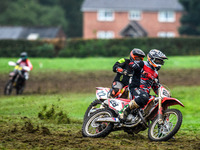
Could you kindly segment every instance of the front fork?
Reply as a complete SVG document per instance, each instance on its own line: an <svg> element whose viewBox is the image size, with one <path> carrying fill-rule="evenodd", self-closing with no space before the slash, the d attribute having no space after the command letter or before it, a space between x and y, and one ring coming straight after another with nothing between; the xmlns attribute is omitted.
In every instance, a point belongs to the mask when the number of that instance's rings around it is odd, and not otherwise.
<svg viewBox="0 0 200 150"><path fill-rule="evenodd" d="M159 101L158 108L158 122L159 124L163 124L164 123L163 120L163 112L162 103L162 99L159 93L159 98L160 96L158 103Z"/></svg>

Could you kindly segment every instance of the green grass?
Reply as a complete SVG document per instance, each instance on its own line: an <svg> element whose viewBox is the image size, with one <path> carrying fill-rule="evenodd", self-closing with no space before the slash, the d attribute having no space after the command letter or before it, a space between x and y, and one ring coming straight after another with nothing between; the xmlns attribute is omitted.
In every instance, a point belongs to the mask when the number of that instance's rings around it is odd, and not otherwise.
<svg viewBox="0 0 200 150"><path fill-rule="evenodd" d="M38 113L42 110L45 105L49 107L50 109L54 104L56 111L61 110L66 113L68 113L69 117L76 119L81 120L86 109L89 103L95 99L95 94L77 94L72 94L66 95L61 94L53 95L34 95L14 96L8 96L10 97L4 96L0 97L0 115L17 115L29 117L37 117Z"/></svg>
<svg viewBox="0 0 200 150"><path fill-rule="evenodd" d="M84 113L88 106L95 98L95 93L91 94L84 93L74 94L67 94L45 95L35 95L13 96L0 96L0 116L15 117L20 117L18 116L24 117L37 118L38 113L42 110L43 106L47 105L50 109L53 104L58 112L62 110L65 114L66 112L71 119L78 120L78 121L82 120ZM181 101L185 106L184 108L180 106L172 106L178 108L182 112L183 116L183 120L182 129L187 130L200 131L200 103L199 98L200 100L200 87L176 87L171 89L173 96Z"/></svg>
<svg viewBox="0 0 200 150"><path fill-rule="evenodd" d="M104 58L99 57L95 58L52 58L54 59L46 58L30 58L31 61L34 67L33 72L52 71L62 71L66 72L77 71L89 71L106 70L111 71L114 64L119 58ZM166 62L164 66L163 65L163 69L191 69L200 68L200 56L176 56L171 56ZM17 58L0 58L0 73L7 73L13 69L12 67L8 66L8 61L17 61Z"/></svg>

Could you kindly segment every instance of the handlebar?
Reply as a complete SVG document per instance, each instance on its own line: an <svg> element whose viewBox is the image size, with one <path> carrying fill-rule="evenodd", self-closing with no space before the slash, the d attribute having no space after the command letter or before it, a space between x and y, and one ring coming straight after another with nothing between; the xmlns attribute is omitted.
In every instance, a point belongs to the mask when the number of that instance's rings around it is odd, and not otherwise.
<svg viewBox="0 0 200 150"><path fill-rule="evenodd" d="M16 66L14 67L19 66L15 69L19 69L21 67L22 67L23 70L28 71L30 71L30 68L28 66L20 66L20 65L12 61L9 61L8 64L10 66ZM20 70L21 70L21 69L20 69Z"/></svg>

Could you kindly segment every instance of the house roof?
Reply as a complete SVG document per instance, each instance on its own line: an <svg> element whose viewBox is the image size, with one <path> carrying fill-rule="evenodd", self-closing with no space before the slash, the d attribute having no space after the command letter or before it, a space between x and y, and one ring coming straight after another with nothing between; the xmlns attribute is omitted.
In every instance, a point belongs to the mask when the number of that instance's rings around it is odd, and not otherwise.
<svg viewBox="0 0 200 150"><path fill-rule="evenodd" d="M0 27L0 39L14 39L14 40L19 38L21 33L23 32L23 27L8 27L4 26L6 27Z"/></svg>
<svg viewBox="0 0 200 150"><path fill-rule="evenodd" d="M96 11L100 9L112 9L115 11L127 11L135 9L137 10L148 11L153 11L166 10L183 11L183 7L182 6L178 1L179 0L84 0L81 10L84 11Z"/></svg>
<svg viewBox="0 0 200 150"><path fill-rule="evenodd" d="M55 38L57 35L60 29L59 27L26 27L28 28L24 28L23 32L21 33L20 38L27 38L28 35L32 33L37 33L39 34L39 38Z"/></svg>
<svg viewBox="0 0 200 150"><path fill-rule="evenodd" d="M39 38L55 38L57 37L59 32L62 29L59 27L24 27L20 26L16 27L10 26L0 26L0 39L27 39L27 37L31 34L38 34Z"/></svg>
<svg viewBox="0 0 200 150"><path fill-rule="evenodd" d="M130 22L120 33L122 36L127 37L125 36L130 37L128 36L135 37L146 37L148 34L144 28L136 21L130 21Z"/></svg>

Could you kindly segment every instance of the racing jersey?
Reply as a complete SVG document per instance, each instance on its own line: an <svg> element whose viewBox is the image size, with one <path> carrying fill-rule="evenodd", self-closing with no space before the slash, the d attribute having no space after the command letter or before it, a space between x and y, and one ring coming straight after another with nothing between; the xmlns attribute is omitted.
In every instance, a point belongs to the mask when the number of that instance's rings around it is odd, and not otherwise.
<svg viewBox="0 0 200 150"><path fill-rule="evenodd" d="M147 61L144 61L143 73L144 72L146 72L150 74L151 76L151 78L148 77L144 74L141 74L140 87L141 88L148 93L150 93L150 89L152 88L157 95L157 93L158 87L154 80L152 79L152 78L154 78L157 78L158 80L158 71L150 65L149 64Z"/></svg>
<svg viewBox="0 0 200 150"><path fill-rule="evenodd" d="M115 76L114 81L118 81L121 82L125 86L129 84L129 78L131 78L127 75L122 74L118 72L117 71L118 66L119 67L123 69L127 70L127 74L131 74L132 72L131 68L129 67L130 59L121 58L121 59L116 62L113 67L113 72L116 72L117 72L117 75Z"/></svg>
<svg viewBox="0 0 200 150"><path fill-rule="evenodd" d="M17 62L19 65L23 67L24 66L28 66L30 69L31 71L33 67L29 59L24 60L24 61L20 58Z"/></svg>

